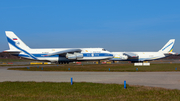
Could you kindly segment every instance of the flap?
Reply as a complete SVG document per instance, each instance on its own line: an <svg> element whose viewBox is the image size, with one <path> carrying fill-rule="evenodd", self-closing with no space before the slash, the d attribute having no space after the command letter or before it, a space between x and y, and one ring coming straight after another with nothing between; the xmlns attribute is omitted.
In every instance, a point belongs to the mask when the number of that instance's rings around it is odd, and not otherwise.
<svg viewBox="0 0 180 101"><path fill-rule="evenodd" d="M58 51L59 52L50 53L44 56L47 56L58 55L67 53L72 52L80 52L82 50L80 49L66 49L68 50Z"/></svg>

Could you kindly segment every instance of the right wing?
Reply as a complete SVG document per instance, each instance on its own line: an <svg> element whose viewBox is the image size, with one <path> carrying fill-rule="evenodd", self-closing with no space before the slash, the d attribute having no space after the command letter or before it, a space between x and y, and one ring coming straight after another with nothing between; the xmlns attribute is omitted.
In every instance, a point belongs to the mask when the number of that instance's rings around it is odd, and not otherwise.
<svg viewBox="0 0 180 101"><path fill-rule="evenodd" d="M122 54L125 55L129 57L137 57L137 55L131 52L126 52Z"/></svg>

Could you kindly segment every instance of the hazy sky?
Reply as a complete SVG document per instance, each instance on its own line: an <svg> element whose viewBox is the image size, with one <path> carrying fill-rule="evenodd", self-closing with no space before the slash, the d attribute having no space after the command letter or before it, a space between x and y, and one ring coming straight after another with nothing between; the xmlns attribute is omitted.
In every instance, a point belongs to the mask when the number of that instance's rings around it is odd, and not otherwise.
<svg viewBox="0 0 180 101"><path fill-rule="evenodd" d="M12 31L31 48L95 48L100 47L105 48L110 51L157 51L161 49L169 39L175 38L176 40L174 48L174 52L180 53L180 46L179 48L180 40L180 0L1 0L0 3L0 51L4 50L9 49L5 35L5 31Z"/></svg>

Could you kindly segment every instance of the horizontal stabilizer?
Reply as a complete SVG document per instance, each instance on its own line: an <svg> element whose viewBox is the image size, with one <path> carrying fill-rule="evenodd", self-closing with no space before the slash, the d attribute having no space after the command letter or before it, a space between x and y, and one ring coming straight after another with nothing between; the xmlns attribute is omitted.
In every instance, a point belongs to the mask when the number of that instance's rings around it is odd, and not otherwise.
<svg viewBox="0 0 180 101"><path fill-rule="evenodd" d="M20 53L22 51L16 50L6 50L2 52L5 53L12 53L10 54L16 53Z"/></svg>

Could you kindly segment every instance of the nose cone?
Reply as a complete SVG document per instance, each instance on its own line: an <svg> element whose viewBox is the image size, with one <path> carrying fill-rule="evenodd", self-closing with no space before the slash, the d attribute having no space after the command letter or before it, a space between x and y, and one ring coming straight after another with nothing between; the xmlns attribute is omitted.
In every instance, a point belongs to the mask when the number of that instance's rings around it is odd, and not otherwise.
<svg viewBox="0 0 180 101"><path fill-rule="evenodd" d="M110 58L114 58L114 55L111 53L109 54Z"/></svg>

